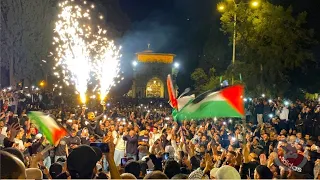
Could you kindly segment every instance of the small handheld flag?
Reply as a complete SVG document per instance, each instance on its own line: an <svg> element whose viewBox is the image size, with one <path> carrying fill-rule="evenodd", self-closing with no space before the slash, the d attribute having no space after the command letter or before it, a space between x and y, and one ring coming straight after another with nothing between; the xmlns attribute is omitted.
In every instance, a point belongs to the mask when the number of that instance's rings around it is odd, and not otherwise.
<svg viewBox="0 0 320 180"><path fill-rule="evenodd" d="M39 129L46 137L49 142L53 145L54 145L63 137L67 134L67 131L63 128L58 125L55 120L48 115L45 114L41 112L36 111L32 111L28 113L28 116L31 121L34 122Z"/></svg>

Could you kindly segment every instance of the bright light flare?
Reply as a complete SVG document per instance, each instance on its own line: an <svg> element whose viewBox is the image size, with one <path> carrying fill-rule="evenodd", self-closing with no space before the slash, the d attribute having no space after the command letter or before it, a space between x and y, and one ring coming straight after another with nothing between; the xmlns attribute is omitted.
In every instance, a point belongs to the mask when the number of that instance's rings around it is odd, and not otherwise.
<svg viewBox="0 0 320 180"><path fill-rule="evenodd" d="M75 2L67 0L58 4L61 9L60 13L58 16L58 20L55 25L55 35L53 43L56 47L56 52L51 54L55 55L56 65L53 69L58 71L53 72L58 78L63 77L64 82L68 85L73 84L76 89L76 94L80 95L81 102L85 105L86 99L87 86L93 82L89 82L91 78L90 74L92 73L99 82L99 85L95 85L93 92L99 88L101 101L105 99L111 87L115 85L115 79L119 78L120 64L120 57L119 48L115 46L114 41L109 41L106 37L107 30L102 28L100 25L93 25L93 21L91 21L92 13L89 9L94 9L96 5L85 2L84 0L80 5ZM96 19L103 19L103 15L98 15ZM61 70L61 72L56 72Z"/></svg>
<svg viewBox="0 0 320 180"><path fill-rule="evenodd" d="M287 101L285 101L284 104L286 106L288 106L290 103Z"/></svg>
<svg viewBox="0 0 320 180"><path fill-rule="evenodd" d="M217 4L217 10L220 12L224 12L226 8L225 4L222 2L221 2Z"/></svg>
<svg viewBox="0 0 320 180"><path fill-rule="evenodd" d="M133 61L132 64L134 67L138 65L138 62L137 61Z"/></svg>
<svg viewBox="0 0 320 180"><path fill-rule="evenodd" d="M90 52L87 46L87 40L91 34L91 28L84 23L91 17L87 13L82 10L80 6L76 5L68 4L68 0L64 2L59 4L61 11L58 16L58 20L55 24L55 34L57 36L53 38L55 44L58 44L55 55L56 65L57 66L61 67L64 77L64 81L67 85L74 84L77 91L80 95L81 102L84 104L86 102L86 98L87 84L90 78Z"/></svg>
<svg viewBox="0 0 320 180"><path fill-rule="evenodd" d="M252 1L251 4L252 7L258 7L259 5L259 1Z"/></svg>
<svg viewBox="0 0 320 180"><path fill-rule="evenodd" d="M99 35L95 35L95 41L92 42L91 47L92 51L95 51L93 58L93 66L96 77L100 84L100 101L104 101L110 90L112 86L115 86L115 79L119 76L120 68L120 49L115 45L113 41L109 41L107 38L100 36L100 34L104 34L105 30L100 29L99 31Z"/></svg>

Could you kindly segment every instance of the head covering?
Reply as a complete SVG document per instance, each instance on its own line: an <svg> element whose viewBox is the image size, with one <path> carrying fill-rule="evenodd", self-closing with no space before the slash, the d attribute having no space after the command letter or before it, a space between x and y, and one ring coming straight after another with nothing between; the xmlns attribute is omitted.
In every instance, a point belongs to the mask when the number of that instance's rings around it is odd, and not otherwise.
<svg viewBox="0 0 320 180"><path fill-rule="evenodd" d="M216 174L219 169L220 168L213 168L210 172L210 179L212 177L216 177Z"/></svg>
<svg viewBox="0 0 320 180"><path fill-rule="evenodd" d="M206 174L204 178L203 175L204 177L204 174L202 170L198 168L198 169L194 171L189 175L188 179L209 179L207 175Z"/></svg>
<svg viewBox="0 0 320 180"><path fill-rule="evenodd" d="M124 179L136 179L136 178L133 174L129 173L123 173L122 175L121 173L121 178Z"/></svg>
<svg viewBox="0 0 320 180"><path fill-rule="evenodd" d="M94 149L89 146L85 145L81 145L73 150L70 154L67 159L67 168L72 178L84 178L82 179L91 178L88 176L91 176L98 160L98 157Z"/></svg>
<svg viewBox="0 0 320 180"><path fill-rule="evenodd" d="M30 168L26 169L26 179L42 179L43 177L42 171L40 169L36 168Z"/></svg>
<svg viewBox="0 0 320 180"><path fill-rule="evenodd" d="M61 163L55 162L57 163L54 163L50 166L49 171L50 174L53 179L55 179L58 175L62 173L63 167Z"/></svg>
<svg viewBox="0 0 320 180"><path fill-rule="evenodd" d="M36 135L35 138L36 139L38 140L42 138L42 133L41 135L40 133Z"/></svg>
<svg viewBox="0 0 320 180"><path fill-rule="evenodd" d="M24 158L24 156L22 152L15 148L10 147L8 148L2 149L5 151L15 156L23 162L25 161Z"/></svg>
<svg viewBox="0 0 320 180"><path fill-rule="evenodd" d="M102 152L100 148L92 146L93 147L90 146L95 152L97 156L97 161L99 161L102 157Z"/></svg>
<svg viewBox="0 0 320 180"><path fill-rule="evenodd" d="M239 180L241 179L240 175L237 170L233 167L231 166L225 165L221 167L220 167L218 171L216 173L216 177L214 178L219 179L239 179Z"/></svg>

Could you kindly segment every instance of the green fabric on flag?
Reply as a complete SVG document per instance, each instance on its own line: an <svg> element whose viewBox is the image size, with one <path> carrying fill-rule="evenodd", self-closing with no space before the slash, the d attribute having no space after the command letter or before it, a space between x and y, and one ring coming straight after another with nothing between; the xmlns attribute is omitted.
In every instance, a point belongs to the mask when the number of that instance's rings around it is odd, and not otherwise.
<svg viewBox="0 0 320 180"><path fill-rule="evenodd" d="M243 98L243 86L239 85L234 85L236 86L231 86L216 92L213 91L213 90L203 93L196 98L188 102L183 108L178 111L174 110L172 113L172 115L176 121L189 120L198 120L206 118L223 117L244 117L244 106L242 96Z"/></svg>
<svg viewBox="0 0 320 180"><path fill-rule="evenodd" d="M40 131L47 139L51 144L55 145L56 142L60 140L60 138L66 135L66 130L61 127L50 117L41 112L36 111L32 111L28 113L28 116L31 121L34 122Z"/></svg>
<svg viewBox="0 0 320 180"><path fill-rule="evenodd" d="M234 110L234 108L230 106L227 102L221 101L217 101L215 102L207 102L200 105L200 108L193 112L188 112L183 109L179 112L177 112L173 113L173 116L176 121L189 120L198 120L206 118L218 117L216 118L223 117L242 117L242 115L238 112Z"/></svg>

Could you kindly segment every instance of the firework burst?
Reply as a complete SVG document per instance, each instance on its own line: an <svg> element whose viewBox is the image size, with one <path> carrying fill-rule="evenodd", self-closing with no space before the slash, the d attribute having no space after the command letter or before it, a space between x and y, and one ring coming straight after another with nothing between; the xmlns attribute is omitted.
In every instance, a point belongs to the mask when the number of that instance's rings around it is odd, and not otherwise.
<svg viewBox="0 0 320 180"><path fill-rule="evenodd" d="M106 37L101 36L101 34L105 34L107 30L99 29L98 34L99 35L94 35L95 40L91 46L95 52L93 56L94 61L93 65L93 69L95 70L96 77L99 82L100 86L100 98L101 102L103 102L112 86L116 85L115 84L115 79L118 75L120 70L120 58L121 56L119 52L119 49L115 46L113 41L109 41Z"/></svg>
<svg viewBox="0 0 320 180"><path fill-rule="evenodd" d="M76 1L82 3L78 4L74 1L69 1L67 0L59 4L61 11L58 16L54 31L55 35L53 43L56 47L56 52L53 53L56 61L56 65L53 70L61 69L61 72L53 72L58 78L63 77L63 81L68 85L73 84L80 95L81 102L86 103L86 94L89 80L91 79L90 74L92 71L99 83L100 94L101 100L104 100L110 89L114 84L114 79L118 76L119 70L119 57L120 59L119 49L114 45L113 41L109 41L106 37L106 30L100 27L100 25L92 25L93 23L91 19L91 10L96 7L92 4L91 5L86 1ZM102 14L97 18L103 19Z"/></svg>

